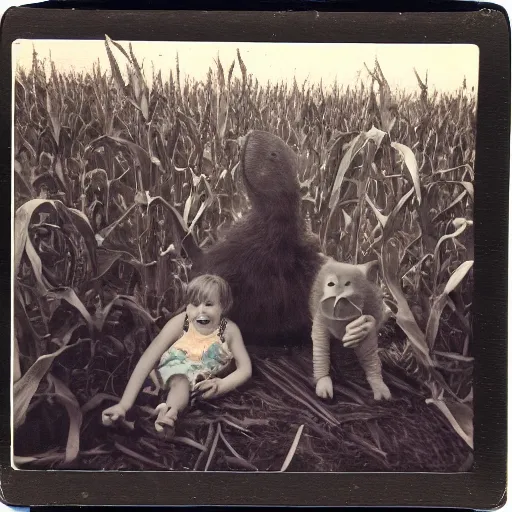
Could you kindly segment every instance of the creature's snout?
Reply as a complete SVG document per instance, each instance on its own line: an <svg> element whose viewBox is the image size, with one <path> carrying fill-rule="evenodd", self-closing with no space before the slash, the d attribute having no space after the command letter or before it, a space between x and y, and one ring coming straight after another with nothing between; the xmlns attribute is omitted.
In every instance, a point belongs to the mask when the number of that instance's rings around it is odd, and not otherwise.
<svg viewBox="0 0 512 512"><path fill-rule="evenodd" d="M238 146L240 149L244 147L246 141L250 132L249 133L243 136L241 136L237 138L237 142Z"/></svg>
<svg viewBox="0 0 512 512"><path fill-rule="evenodd" d="M244 148L248 140L253 136L255 131L251 129L244 135L242 135L237 138L237 142L238 146L240 149Z"/></svg>
<svg viewBox="0 0 512 512"><path fill-rule="evenodd" d="M335 320L346 320L359 317L362 313L363 305L363 300L351 290L343 290L340 294L338 290L333 289L325 292L321 300L321 308L324 315L329 318Z"/></svg>

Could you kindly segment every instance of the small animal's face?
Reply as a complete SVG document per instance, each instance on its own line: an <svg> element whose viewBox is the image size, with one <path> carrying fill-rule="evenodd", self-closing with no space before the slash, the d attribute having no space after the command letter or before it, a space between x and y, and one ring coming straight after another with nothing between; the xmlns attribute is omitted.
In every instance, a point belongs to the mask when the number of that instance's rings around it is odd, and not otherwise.
<svg viewBox="0 0 512 512"><path fill-rule="evenodd" d="M317 281L317 290L321 292L320 297L320 310L325 317L334 320L350 320L359 317L363 312L365 301L377 276L377 260L362 264L354 265L338 262L329 258L322 268Z"/></svg>
<svg viewBox="0 0 512 512"><path fill-rule="evenodd" d="M257 203L273 201L285 201L300 198L300 188L297 173L298 159L293 150L280 138L264 131L251 131L243 138L241 150L241 167L243 175L251 200Z"/></svg>
<svg viewBox="0 0 512 512"><path fill-rule="evenodd" d="M356 267L347 265L339 268L333 268L325 274L322 299L321 300L321 309L324 316L333 320L347 320L359 317L362 313L364 304L364 296L361 289L361 280L365 278Z"/></svg>

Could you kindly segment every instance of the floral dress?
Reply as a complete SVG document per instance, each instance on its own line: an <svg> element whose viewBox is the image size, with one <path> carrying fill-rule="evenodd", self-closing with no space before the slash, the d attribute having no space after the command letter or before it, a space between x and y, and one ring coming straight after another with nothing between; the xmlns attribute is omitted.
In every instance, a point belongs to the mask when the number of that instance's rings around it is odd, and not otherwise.
<svg viewBox="0 0 512 512"><path fill-rule="evenodd" d="M166 388L171 377L178 374L185 375L193 388L198 381L207 379L215 376L229 365L232 360L233 356L224 338L224 332L227 321L223 318L218 329L209 335L203 335L196 330L186 316L183 335L162 355L156 370L157 377L161 387Z"/></svg>

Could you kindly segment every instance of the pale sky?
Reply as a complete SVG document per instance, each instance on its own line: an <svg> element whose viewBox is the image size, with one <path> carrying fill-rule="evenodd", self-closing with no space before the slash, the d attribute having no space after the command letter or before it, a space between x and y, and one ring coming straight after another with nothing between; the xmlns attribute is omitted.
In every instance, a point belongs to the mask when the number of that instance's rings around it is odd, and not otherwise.
<svg viewBox="0 0 512 512"><path fill-rule="evenodd" d="M479 51L477 46L448 44L439 45L417 44L359 44L331 43L327 44L295 43L245 43L165 42L149 42L133 41L132 46L137 60L143 64L146 78L150 83L153 64L156 71L161 70L164 81L168 78L171 68L174 74L177 52L179 56L181 78L188 75L202 81L205 77L209 67L216 71L215 59L218 55L226 73L235 58L237 47L249 72L262 83L296 79L300 85L304 80L319 83L321 78L324 85L329 86L337 78L339 84L354 86L359 76L366 82L368 75L364 66L365 62L372 70L376 56L392 89L404 89L408 91L418 91L417 81L413 71L414 66L423 80L428 69L428 83L430 92L435 89L446 92L455 91L460 87L465 76L468 89L478 86L478 67ZM102 70L110 68L103 40L18 40L13 43L13 62L27 69L31 67L33 44L40 58L49 58L50 54L59 71L92 71L93 62L99 59ZM113 46L113 52L123 73L126 69L126 58ZM233 76L241 76L240 69L236 61ZM121 44L128 51L128 41L115 41Z"/></svg>

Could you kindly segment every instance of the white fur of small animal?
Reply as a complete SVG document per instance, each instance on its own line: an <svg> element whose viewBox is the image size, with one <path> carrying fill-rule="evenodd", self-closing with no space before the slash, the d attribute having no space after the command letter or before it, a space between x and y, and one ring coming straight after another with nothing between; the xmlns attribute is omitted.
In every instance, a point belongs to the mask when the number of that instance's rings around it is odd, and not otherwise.
<svg viewBox="0 0 512 512"><path fill-rule="evenodd" d="M316 394L322 398L333 397L333 386L330 374L330 351L331 336L342 342L347 347L353 347L374 395L374 400L391 399L391 392L383 380L381 362L378 353L378 331L390 313L383 300L382 290L374 283L378 261L355 265L338 262L331 258L327 258L314 281L310 298L310 310L313 320L312 332L314 377L316 384ZM354 344L354 337L346 331L347 325L359 318L369 327L368 334L358 343Z"/></svg>

